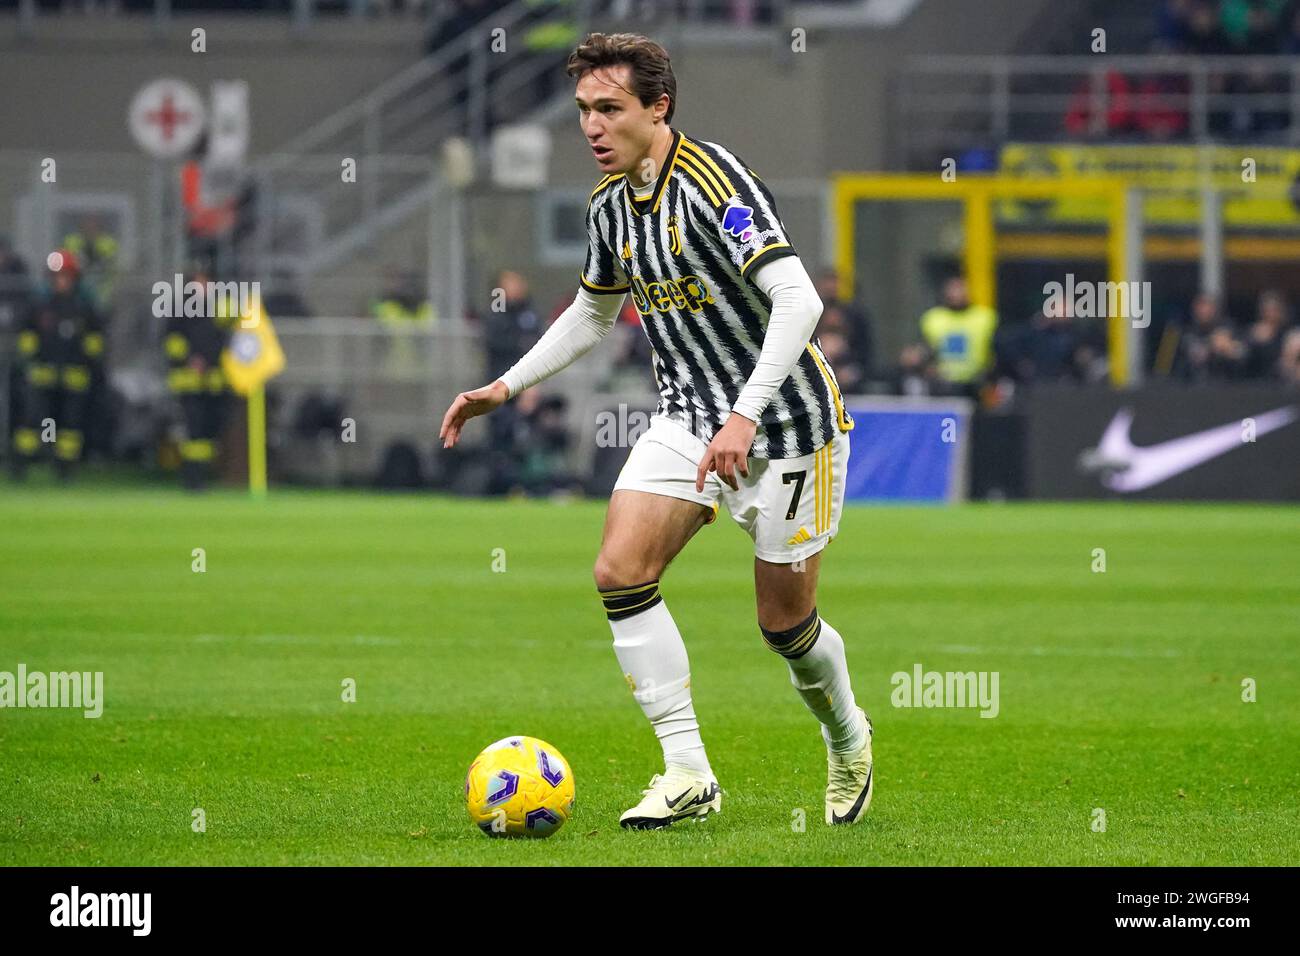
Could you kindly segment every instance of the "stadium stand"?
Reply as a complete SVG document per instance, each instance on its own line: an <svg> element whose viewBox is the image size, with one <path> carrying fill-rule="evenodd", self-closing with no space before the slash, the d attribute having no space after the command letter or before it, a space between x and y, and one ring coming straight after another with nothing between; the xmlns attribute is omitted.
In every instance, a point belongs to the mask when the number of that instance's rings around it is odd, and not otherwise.
<svg viewBox="0 0 1300 956"><path fill-rule="evenodd" d="M258 278L290 361L277 383L280 474L304 480L366 481L399 439L421 450L427 475L451 473L428 458L434 424L428 411L507 360L498 322L541 315L533 337L570 302L582 253L581 214L594 172L575 130L563 60L575 37L592 23L662 35L683 80L682 127L756 157L809 266L820 273L842 264L830 180L837 170L935 171L951 157L961 175L1059 173L1061 158L1042 149L1221 143L1290 149L1300 140L1294 99L1300 20L1292 3L1090 1L1067 9L1039 0L995 0L978 11L952 0L896 4L890 19L872 2L436 2L8 4L0 22L0 80L9 88L45 91L0 106L6 141L0 160L0 232L11 236L0 317L11 329L47 252L93 213L117 246L105 367L119 406L137 410L165 404L158 324L148 311L150 284L205 257L228 278ZM991 409L1011 409L1039 382L1095 383L1117 371L1102 322L1042 313L1042 278L1067 269L1095 273L1099 255L1045 260L1013 251L1035 243L1045 222L1057 245L1097 248L1096 223L1078 230L1026 200L1008 220L999 206L996 327L980 369L956 383L939 374L945 344L924 335L918 317L937 302L944 277L962 266L951 209L934 203L861 211L864 265L850 295L846 274L820 283L825 310L818 334L845 389L861 394L964 392ZM139 154L125 127L126 105L145 79L167 74L190 77L205 95L212 81L235 78L248 84L248 147L238 180L209 204L205 167L152 162ZM548 385L545 434L559 415L569 428L564 475L590 474L591 452L582 436L598 406L652 400L645 341L629 303L613 346ZM1215 290L1225 317L1235 380L1293 381L1297 349L1289 305L1300 291L1268 261L1247 279ZM1149 260L1149 275L1169 275L1136 371L1177 381L1195 381L1197 253ZM341 404L374 423L345 461L324 464L317 432L289 427L301 410ZM157 416L132 413L121 420L121 441L103 443L109 455L148 446ZM497 314L490 300L507 272L529 289L528 306ZM22 185L48 152L59 156L60 189L41 191ZM501 164L542 156L543 186L505 181ZM527 39L490 58L484 30L495 26ZM814 56L792 50L788 30L802 22L835 24L810 30ZM783 77L760 101L746 93L755 68ZM201 62L187 44L199 24L211 39ZM1230 230L1226 250L1257 240ZM94 96L84 96L85 76L99 77ZM60 57L76 55L80 70L66 71ZM896 237L887 254L872 235ZM1156 221L1152 240L1170 246Z"/></svg>

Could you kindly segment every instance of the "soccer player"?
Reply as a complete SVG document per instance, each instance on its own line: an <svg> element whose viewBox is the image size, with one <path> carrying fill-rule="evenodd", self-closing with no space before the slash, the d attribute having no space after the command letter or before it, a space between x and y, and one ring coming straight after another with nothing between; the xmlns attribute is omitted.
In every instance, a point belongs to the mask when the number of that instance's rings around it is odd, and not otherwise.
<svg viewBox="0 0 1300 956"><path fill-rule="evenodd" d="M619 821L626 828L656 828L721 810L721 791L706 754L692 701L687 649L658 587L664 569L700 528L716 519L720 499L754 541L757 618L764 642L788 664L792 684L820 723L829 756L824 820L833 825L862 820L872 798L872 725L853 697L841 635L817 613L816 592L822 550L838 531L852 426L833 375L812 334L823 307L777 213L771 193L742 159L722 145L692 138L670 126L677 101L676 80L664 47L640 35L592 33L570 56L566 72L575 79L580 125L603 177L592 191L586 215L590 243L576 298L528 353L491 385L457 395L440 426L445 448L455 445L467 420L492 410L586 354L612 327L629 292L653 347L652 365L660 397L652 422L634 445L615 485L593 574L613 632L614 650L633 692L662 745L666 768Z"/></svg>

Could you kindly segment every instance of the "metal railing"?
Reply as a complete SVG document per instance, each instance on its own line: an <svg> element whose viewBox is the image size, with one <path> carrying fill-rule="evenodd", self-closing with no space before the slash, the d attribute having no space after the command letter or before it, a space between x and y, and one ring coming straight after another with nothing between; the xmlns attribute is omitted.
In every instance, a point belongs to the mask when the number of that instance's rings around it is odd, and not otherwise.
<svg viewBox="0 0 1300 956"><path fill-rule="evenodd" d="M955 155L968 148L990 148L1009 140L1040 141L1076 138L1140 141L1247 141L1300 146L1300 58L1279 56L1106 56L941 56L911 58L897 79L893 101L894 165L911 168L930 164L936 154Z"/></svg>
<svg viewBox="0 0 1300 956"><path fill-rule="evenodd" d="M570 26L579 37L593 27L593 17L678 15L690 21L729 20L742 25L780 22L787 14L788 0L755 0L741 4L728 0L627 0L579 0L567 5L538 4L520 0L486 16L480 23L276 149L276 154L257 164L257 179L268 184L267 195L275 195L274 184L303 180L301 170L327 163L335 167L329 183L316 186L316 194L295 191L297 205L325 207L342 197L343 203L331 207L311 267L324 268L373 238L381 228L434 200L444 188L435 171L440 147L451 137L464 137L481 158L485 153L492 128L528 118L557 99L566 50L530 50L525 39L531 31ZM345 195L336 188L340 158L353 158L358 166L357 187ZM263 233L258 240L264 254L275 254L278 244L275 232Z"/></svg>
<svg viewBox="0 0 1300 956"><path fill-rule="evenodd" d="M531 27L564 22L568 12L560 8L538 9L521 0L489 16L485 21L397 74L378 87L282 145L277 151L283 162L308 154L351 155L428 155L447 136L457 131L480 143L486 137L489 100L488 82L494 85L492 102L506 99L527 89L540 73L556 66L555 57L534 57L516 43L511 32L525 22ZM507 39L504 53L493 53L490 33L499 28ZM590 21L591 0L584 0L578 22L584 28Z"/></svg>
<svg viewBox="0 0 1300 956"><path fill-rule="evenodd" d="M439 146L452 136L466 137L482 154L492 125L522 118L540 103L534 91L544 86L539 81L559 69L558 54L529 52L518 39L524 30L564 22L570 11L551 7L539 9L521 0L489 16L483 23L408 67L369 93L289 141L255 166L255 175L269 201L285 207L286 186L290 195L288 217L300 210L329 210L312 238L311 252L297 261L314 272L326 268L374 239L378 233L437 201L446 190L436 170ZM292 256L297 251L285 249L273 210L265 210L258 238L259 258L274 258L283 251ZM344 159L356 162L355 184L340 186L340 164ZM503 53L493 53L492 32L500 28L508 38ZM588 22L589 0L583 0L581 24Z"/></svg>

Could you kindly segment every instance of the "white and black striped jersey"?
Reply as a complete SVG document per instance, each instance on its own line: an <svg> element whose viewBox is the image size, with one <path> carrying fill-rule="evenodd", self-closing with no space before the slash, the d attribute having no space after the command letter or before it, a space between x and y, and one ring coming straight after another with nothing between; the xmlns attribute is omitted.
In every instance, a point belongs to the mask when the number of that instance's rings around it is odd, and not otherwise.
<svg viewBox="0 0 1300 956"><path fill-rule="evenodd" d="M656 412L682 424L707 443L724 423L757 363L771 311L771 301L748 279L765 261L796 254L768 189L735 153L718 144L694 140L675 130L668 158L651 194L638 200L625 174L606 176L592 192L587 211L589 246L580 284L597 295L630 291L653 349L652 364L661 399ZM785 459L811 454L829 441L835 431L853 428L828 362L815 340L807 345L791 372L762 413L750 455L762 459Z"/></svg>

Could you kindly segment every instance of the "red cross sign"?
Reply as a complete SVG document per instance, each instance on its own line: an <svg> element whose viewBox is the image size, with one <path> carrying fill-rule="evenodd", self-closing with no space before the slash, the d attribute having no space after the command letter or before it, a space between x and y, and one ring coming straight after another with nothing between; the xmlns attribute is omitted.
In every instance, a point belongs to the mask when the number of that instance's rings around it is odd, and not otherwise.
<svg viewBox="0 0 1300 956"><path fill-rule="evenodd" d="M205 124L205 111L203 101L193 87L183 81L172 79L157 79L142 87L133 98L129 111L129 122L131 133L139 146L152 156L162 159L179 158L188 153L199 139Z"/></svg>

